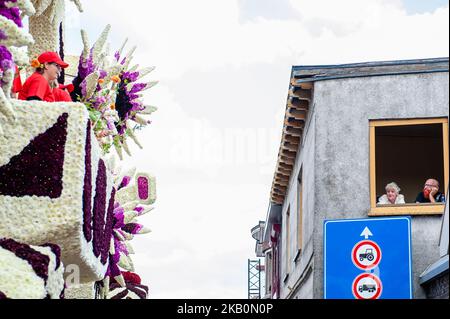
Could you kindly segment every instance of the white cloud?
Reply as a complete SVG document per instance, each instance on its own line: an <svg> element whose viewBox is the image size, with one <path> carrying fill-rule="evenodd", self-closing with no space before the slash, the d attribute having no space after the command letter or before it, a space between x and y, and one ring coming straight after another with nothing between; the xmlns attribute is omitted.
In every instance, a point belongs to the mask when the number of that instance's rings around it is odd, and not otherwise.
<svg viewBox="0 0 450 319"><path fill-rule="evenodd" d="M331 63L356 59L360 61L378 58L397 58L437 54L448 55L448 8L425 14L407 15L400 1L372 0L319 1L291 0L291 4L299 13L301 17L296 20L269 20L261 18L240 25L237 1L228 0L224 1L194 0L196 1L161 1L141 2L137 5L123 6L123 1L108 1L108 15L96 15L104 10L104 3L98 0L86 3L85 17L82 21L90 21L90 16L95 16L99 24L111 23L113 32L119 43L125 36L130 36L130 42L139 45L136 56L137 60L157 65L161 72L163 78L173 78L191 70L209 70L227 65L234 66L241 66L254 63L273 63L278 59L289 56L292 60L292 64L309 63L316 63L319 54L319 62Z"/></svg>
<svg viewBox="0 0 450 319"><path fill-rule="evenodd" d="M135 238L135 262L137 271L150 286L151 298L246 298L246 259L252 257L255 243L250 235L250 228L265 217L273 171L278 150L291 66L303 64L326 64L380 60L448 56L448 6L429 13L408 15L400 1L375 0L321 1L291 0L290 5L298 11L285 20L254 17L241 24L238 0L148 1L128 0L126 5L121 1L88 1L84 3L85 12L79 16L72 7L66 38L69 53L81 52L80 26L88 30L92 42L108 22L112 24L111 45L117 49L128 35L130 45L138 44L134 61L142 66L156 65L157 69L148 78L152 80L162 80L160 84L146 93L146 103L158 106L159 110L152 115L153 123L139 135L145 150L132 147L133 158L126 157L126 163L155 174L158 182L156 209L141 220L154 232ZM259 128L267 135L256 140L261 155L243 157L236 143L226 149L227 137L244 132L249 127L257 136Z"/></svg>
<svg viewBox="0 0 450 319"><path fill-rule="evenodd" d="M245 285L247 278L246 262L255 246L250 239L250 228L256 224L255 217L265 210L266 198L259 195L266 193L264 184L245 184L233 185L220 183L195 181L190 180L177 184L172 181L167 184L159 183L158 203L154 212L141 220L153 230L150 234L139 236L132 242L136 253L133 257L137 271L142 277L143 281L149 283L152 291L151 298L226 298L245 298ZM226 294L227 290L236 294ZM252 202L246 199L253 198Z"/></svg>

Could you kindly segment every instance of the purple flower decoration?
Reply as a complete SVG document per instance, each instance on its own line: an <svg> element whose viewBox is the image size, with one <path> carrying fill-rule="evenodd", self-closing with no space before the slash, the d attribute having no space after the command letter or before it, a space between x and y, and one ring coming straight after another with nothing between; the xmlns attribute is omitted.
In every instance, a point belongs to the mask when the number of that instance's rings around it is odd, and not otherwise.
<svg viewBox="0 0 450 319"><path fill-rule="evenodd" d="M5 70L12 69L14 64L13 63L11 60L2 60L0 63L0 69Z"/></svg>
<svg viewBox="0 0 450 319"><path fill-rule="evenodd" d="M137 101L132 101L131 104L132 106L131 111L141 111L143 109L142 104L141 102Z"/></svg>
<svg viewBox="0 0 450 319"><path fill-rule="evenodd" d="M124 72L122 76L122 78L124 81L127 80L130 82L136 82L139 76L139 72L137 71L135 72Z"/></svg>
<svg viewBox="0 0 450 319"><path fill-rule="evenodd" d="M114 56L117 62L118 60L119 62L120 56L120 55L119 51L115 51L117 52L114 54Z"/></svg>
<svg viewBox="0 0 450 319"><path fill-rule="evenodd" d="M81 82L81 83L78 88L80 89L81 93L82 96L86 96L87 92L86 82ZM74 91L72 93L76 91L74 89ZM74 85L75 87L75 84Z"/></svg>
<svg viewBox="0 0 450 319"><path fill-rule="evenodd" d="M114 210L113 229L121 229L124 225L125 227L124 220L124 209L120 206Z"/></svg>
<svg viewBox="0 0 450 319"><path fill-rule="evenodd" d="M103 96L99 96L101 97L97 97L94 102L93 106L98 109L100 106L106 102L106 98Z"/></svg>
<svg viewBox="0 0 450 319"><path fill-rule="evenodd" d="M92 192L92 180L91 141L91 123L89 120L88 123L86 133L85 156L85 171L83 191L83 212L84 220L83 229L84 235L87 241L90 242L92 238L92 202L91 198Z"/></svg>
<svg viewBox="0 0 450 319"><path fill-rule="evenodd" d="M101 255L101 260L102 264L106 264L109 254L111 238L112 238L112 234L114 221L114 212L115 188L113 188L113 189L109 203L107 212L105 229L104 232L103 245Z"/></svg>
<svg viewBox="0 0 450 319"><path fill-rule="evenodd" d="M113 220L112 227L113 231L111 239L113 244L114 249L113 253L109 252L109 261L107 269L106 276L110 278L110 288L122 281L122 280L127 283L126 277L118 264L123 262L127 263L126 259L130 256L129 246L124 242L134 236L132 235L139 234L144 229L143 225L139 224L134 221L134 217L142 215L145 209L144 207L138 205L133 208L134 212L129 216L130 212L125 212L125 209L117 202L112 206L114 207L113 214ZM137 178L137 181L143 191L148 190L148 181L141 176ZM121 181L118 191L129 184L133 176L124 176Z"/></svg>
<svg viewBox="0 0 450 319"><path fill-rule="evenodd" d="M0 40L6 40L8 38L2 29L1 31L0 29Z"/></svg>
<svg viewBox="0 0 450 319"><path fill-rule="evenodd" d="M109 264L107 269L106 276L115 277L120 275L121 273L121 272L118 266L118 263L120 259L120 254L117 250L116 253L114 255L110 255Z"/></svg>
<svg viewBox="0 0 450 319"><path fill-rule="evenodd" d="M91 49L88 57L83 59L83 56L80 56L78 68L78 73L72 82L74 86L74 90L70 94L73 101L78 101L79 98L86 96L86 83L82 81L90 74L95 71L96 67L93 61L93 50Z"/></svg>
<svg viewBox="0 0 450 319"><path fill-rule="evenodd" d="M5 46L0 46L0 70L4 70L3 71L11 69L14 67L13 59L12 55L9 51ZM0 29L0 39L1 37L2 32ZM3 84L3 82L4 81L0 80L0 84Z"/></svg>
<svg viewBox="0 0 450 319"><path fill-rule="evenodd" d="M44 132L35 137L20 153L12 157L8 163L0 167L0 194L10 196L34 196L54 198L60 198L63 188L63 169L66 139L67 135L67 123L68 113L63 113L57 120L55 124Z"/></svg>
<svg viewBox="0 0 450 319"><path fill-rule="evenodd" d="M107 126L108 130L114 130L115 126L115 123L114 125L113 121L108 120L107 122Z"/></svg>
<svg viewBox="0 0 450 319"><path fill-rule="evenodd" d="M114 242L114 255L109 254L109 263L106 275L107 276L115 277L121 274L118 264L120 259L120 254L124 253L128 256L128 251L125 246L120 240L114 232L113 233L112 238ZM114 206L113 217L113 222L112 224L113 230L116 230L122 233L121 229L125 226L124 221L124 209L116 202Z"/></svg>
<svg viewBox="0 0 450 319"><path fill-rule="evenodd" d="M16 7L7 8L5 4L5 1L0 1L0 15L1 15L12 21L19 27L23 27L22 21L20 17L20 10Z"/></svg>
<svg viewBox="0 0 450 319"><path fill-rule="evenodd" d="M105 227L106 201L106 194L107 178L106 167L104 162L101 158L98 164L98 172L96 180L96 187L94 199L93 210L93 249L95 257L99 257L102 250L103 244L103 239Z"/></svg>
<svg viewBox="0 0 450 319"><path fill-rule="evenodd" d="M5 46L0 46L0 61L6 60L11 61L13 60L12 55L9 51ZM2 32L1 29L0 32Z"/></svg>
<svg viewBox="0 0 450 319"><path fill-rule="evenodd" d="M95 65L93 61L93 51L91 48L89 55L86 59L81 56L80 57L78 69L78 76L83 80L90 74L95 71Z"/></svg>
<svg viewBox="0 0 450 319"><path fill-rule="evenodd" d="M139 198L142 200L146 200L148 197L148 180L146 177L140 176L142 177L138 177L137 184L138 182L138 190Z"/></svg>
<svg viewBox="0 0 450 319"><path fill-rule="evenodd" d="M99 79L104 79L107 75L107 71L104 70L100 70L99 73Z"/></svg>
<svg viewBox="0 0 450 319"><path fill-rule="evenodd" d="M122 227L122 229L126 232L134 235L135 234L139 233L139 231L144 227L140 224L136 223L129 223Z"/></svg>
<svg viewBox="0 0 450 319"><path fill-rule="evenodd" d="M136 85L135 83L129 93L132 94L132 93L136 93L141 91L147 87L147 83L136 83Z"/></svg>
<svg viewBox="0 0 450 319"><path fill-rule="evenodd" d="M129 176L124 176L119 187L119 189L125 187L130 183L131 179L131 177Z"/></svg>
<svg viewBox="0 0 450 319"><path fill-rule="evenodd" d="M138 216L142 214L144 210L144 207L140 206L136 206L134 210L138 213Z"/></svg>
<svg viewBox="0 0 450 319"><path fill-rule="evenodd" d="M0 7L5 6L4 3L7 2L15 3L18 1L16 0L0 0Z"/></svg>
<svg viewBox="0 0 450 319"><path fill-rule="evenodd" d="M125 134L126 129L126 125L121 125L123 126L119 126L117 129L119 134L121 135ZM128 117L127 115L124 119L126 119L124 120L128 119Z"/></svg>
<svg viewBox="0 0 450 319"><path fill-rule="evenodd" d="M130 101L136 99L140 97L136 94L134 93L127 92L128 97Z"/></svg>

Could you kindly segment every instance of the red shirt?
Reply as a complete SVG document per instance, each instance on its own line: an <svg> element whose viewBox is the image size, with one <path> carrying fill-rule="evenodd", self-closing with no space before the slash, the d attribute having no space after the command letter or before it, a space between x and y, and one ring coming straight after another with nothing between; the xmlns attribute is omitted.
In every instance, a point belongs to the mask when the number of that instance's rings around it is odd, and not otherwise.
<svg viewBox="0 0 450 319"><path fill-rule="evenodd" d="M15 77L14 77L12 93L17 93L21 91L22 89L22 84L20 74L20 72L17 66L16 65Z"/></svg>
<svg viewBox="0 0 450 319"><path fill-rule="evenodd" d="M27 100L27 98L35 96L39 98L43 101L50 102L56 102L50 86L48 82L44 77L44 76L36 72L27 79L23 85L23 87L19 94L18 98L21 100Z"/></svg>
<svg viewBox="0 0 450 319"><path fill-rule="evenodd" d="M72 102L72 100L70 94L64 89L58 88L54 88L53 91L54 98L55 102L64 102L62 101L68 102Z"/></svg>

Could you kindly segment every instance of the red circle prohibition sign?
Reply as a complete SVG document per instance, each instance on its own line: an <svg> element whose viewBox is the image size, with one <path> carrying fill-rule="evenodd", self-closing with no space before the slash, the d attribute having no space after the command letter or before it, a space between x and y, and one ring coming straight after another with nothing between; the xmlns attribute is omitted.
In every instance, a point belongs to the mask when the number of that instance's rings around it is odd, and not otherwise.
<svg viewBox="0 0 450 319"><path fill-rule="evenodd" d="M368 270L373 268L377 266L379 263L381 259L381 250L379 246L374 242L370 240L362 240L355 245L352 251L352 260L355 265L359 268L363 270ZM359 248L364 245L367 245L371 247L375 250L377 256L373 256L373 251L371 256L370 254L369 256L370 252L363 257L365 258L369 257L368 260L370 260L371 264L366 265L360 262L360 257L362 256L357 256ZM372 260L369 258L372 257Z"/></svg>
<svg viewBox="0 0 450 319"><path fill-rule="evenodd" d="M381 281L376 275L368 273L364 273L356 277L352 285L352 292L356 299L378 299L380 296L382 292L382 285ZM377 286L372 289L376 289L376 293L372 296L369 298L365 298L361 295L360 291L363 290L359 287L360 290L358 292L358 283L365 278L369 278L373 280L376 284L376 285ZM362 285L365 286L367 285Z"/></svg>

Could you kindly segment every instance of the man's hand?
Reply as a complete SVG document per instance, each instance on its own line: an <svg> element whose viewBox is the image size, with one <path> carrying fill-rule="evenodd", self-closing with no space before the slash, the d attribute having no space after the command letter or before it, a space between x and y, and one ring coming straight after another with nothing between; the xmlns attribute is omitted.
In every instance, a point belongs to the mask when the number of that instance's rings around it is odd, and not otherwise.
<svg viewBox="0 0 450 319"><path fill-rule="evenodd" d="M438 188L434 187L431 187L430 193L429 196L430 202L435 203L435 199L434 197L438 191Z"/></svg>

